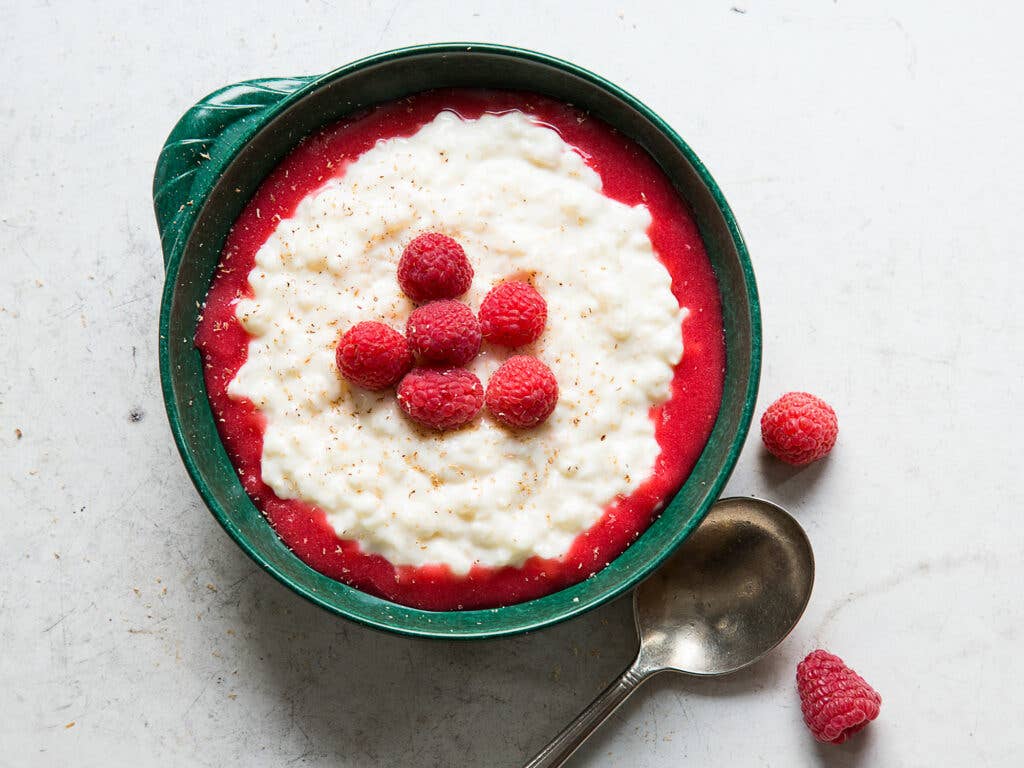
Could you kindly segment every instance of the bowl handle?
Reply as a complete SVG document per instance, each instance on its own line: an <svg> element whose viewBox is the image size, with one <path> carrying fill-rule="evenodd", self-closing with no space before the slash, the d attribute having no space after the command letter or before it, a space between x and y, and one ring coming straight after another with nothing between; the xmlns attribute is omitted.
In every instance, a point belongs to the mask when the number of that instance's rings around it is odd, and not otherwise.
<svg viewBox="0 0 1024 768"><path fill-rule="evenodd" d="M240 82L216 90L191 107L179 120L168 137L159 156L153 182L153 201L166 264L177 240L189 230L196 210L202 201L191 194L198 182L203 182L208 190L208 181L220 173L227 161L260 127L262 114L312 81L315 77L257 79Z"/></svg>

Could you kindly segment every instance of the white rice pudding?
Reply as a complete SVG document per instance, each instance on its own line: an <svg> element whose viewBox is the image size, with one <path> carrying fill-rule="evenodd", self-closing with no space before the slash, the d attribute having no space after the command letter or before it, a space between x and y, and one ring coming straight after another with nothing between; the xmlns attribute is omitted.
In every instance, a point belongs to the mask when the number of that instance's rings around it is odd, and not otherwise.
<svg viewBox="0 0 1024 768"><path fill-rule="evenodd" d="M396 565L446 564L459 575L474 566L518 566L531 556L562 556L576 537L596 523L611 502L635 489L652 474L660 450L649 411L669 397L674 368L683 355L682 311L670 289L670 275L656 256L646 232L652 219L644 206L631 207L601 195L601 177L553 130L515 112L467 120L445 111L410 137L383 140L348 166L345 172L305 198L259 250L249 278L254 298L238 300L236 314L250 335L247 360L228 387L231 397L250 399L266 418L261 477L281 498L303 500L321 508L340 538L357 540L364 551L379 553ZM461 242L476 273L465 300L475 311L489 288L509 278L529 276L548 304L548 322L541 340L517 353L535 354L550 366L560 385L560 400L548 422L532 431L510 432L484 414L463 430L440 434L420 430L402 415L393 392L371 393L348 384L336 371L335 348L341 332L362 320L380 320L402 331L413 306L397 286L396 267L404 245L424 230L444 232ZM471 368L484 383L511 351L486 346Z"/></svg>

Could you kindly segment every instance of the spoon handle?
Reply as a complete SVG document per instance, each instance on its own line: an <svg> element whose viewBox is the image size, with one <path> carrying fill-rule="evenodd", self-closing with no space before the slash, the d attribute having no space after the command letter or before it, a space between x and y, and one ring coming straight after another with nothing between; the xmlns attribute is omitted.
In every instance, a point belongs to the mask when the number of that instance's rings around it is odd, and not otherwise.
<svg viewBox="0 0 1024 768"><path fill-rule="evenodd" d="M624 702L650 674L637 668L639 659L624 671L620 678L613 682L588 705L578 717L560 733L527 764L524 768L555 768L564 764L569 758L598 727Z"/></svg>

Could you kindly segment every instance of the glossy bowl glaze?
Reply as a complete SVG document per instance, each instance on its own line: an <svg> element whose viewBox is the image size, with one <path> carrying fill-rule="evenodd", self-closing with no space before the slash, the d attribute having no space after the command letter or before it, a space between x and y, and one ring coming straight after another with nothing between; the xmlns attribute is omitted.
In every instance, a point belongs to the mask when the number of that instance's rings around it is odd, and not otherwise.
<svg viewBox="0 0 1024 768"><path fill-rule="evenodd" d="M729 477L748 431L759 382L761 341L759 309L754 278L744 243L729 207L708 171L681 138L646 106L604 79L569 63L534 52L494 45L435 44L389 51L352 63L322 76L246 81L217 90L192 107L175 126L161 153L154 180L154 201L167 273L160 316L159 360L165 404L175 441L194 484L223 528L260 566L297 593L328 610L368 626L414 636L482 639L545 627L589 610L632 588L670 555L702 519ZM535 600L497 609L433 612L404 607L341 584L308 567L284 546L244 491L222 445L206 397L200 356L193 344L199 305L204 299L227 232L261 181L305 135L368 106L438 87L479 87L533 91L590 111L643 146L661 166L694 213L719 282L725 330L727 367L721 409L709 440L690 477L654 523L624 553L596 575L576 585Z"/></svg>

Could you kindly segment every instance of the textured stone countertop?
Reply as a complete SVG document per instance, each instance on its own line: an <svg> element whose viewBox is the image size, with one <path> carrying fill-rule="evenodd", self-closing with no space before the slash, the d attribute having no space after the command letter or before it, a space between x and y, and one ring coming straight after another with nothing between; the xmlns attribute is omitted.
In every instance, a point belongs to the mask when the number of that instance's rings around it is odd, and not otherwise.
<svg viewBox="0 0 1024 768"><path fill-rule="evenodd" d="M1024 99L1020 6L888 1L633 3L323 2L139 4L6 2L0 14L0 266L0 498L4 498L0 593L0 766L518 766L626 665L635 645L628 603L619 601L576 621L523 638L472 644L412 641L368 631L314 609L257 569L209 516L178 459L164 416L156 367L157 315L163 270L149 193L154 162L168 130L191 102L222 84L254 77L318 73L379 49L435 40L495 40L544 50L598 71L649 103L691 143L721 183L747 237L761 289L765 327L764 371L758 412L784 390L806 389L830 399L840 416L840 443L829 460L797 473L766 459L755 436L749 440L727 492L763 496L788 507L807 529L817 553L818 579L805 617L790 638L762 663L721 682L663 676L636 695L575 758L578 766L998 766L1018 764L1024 750L1021 570L1024 554L1020 392L1024 379L1020 301ZM846 657L885 697L880 719L842 748L817 746L802 725L792 677L798 659L819 645Z"/></svg>

